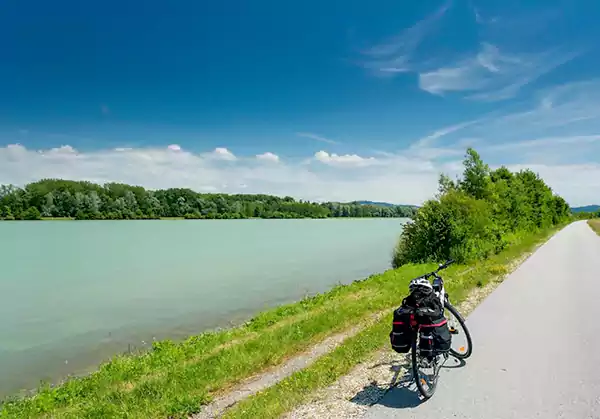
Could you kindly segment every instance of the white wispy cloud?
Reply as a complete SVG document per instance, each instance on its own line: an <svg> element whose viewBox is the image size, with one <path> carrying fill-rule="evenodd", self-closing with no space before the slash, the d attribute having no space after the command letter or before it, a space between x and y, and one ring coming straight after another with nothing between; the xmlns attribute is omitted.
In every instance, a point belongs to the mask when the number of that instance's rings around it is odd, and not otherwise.
<svg viewBox="0 0 600 419"><path fill-rule="evenodd" d="M539 90L530 101L521 101L510 106L510 111L498 109L475 120L460 122L438 129L414 141L402 154L422 162L429 161L437 168L440 161L448 161L448 165L457 171L467 146L473 146L492 167L507 166L512 170L530 168L541 175L554 190L562 195L573 205L580 205L600 202L600 112L600 78L567 83ZM390 157L383 153L384 158Z"/></svg>
<svg viewBox="0 0 600 419"><path fill-rule="evenodd" d="M296 134L297 136L312 139L321 142L333 145L339 145L342 143L341 142L327 138L323 136L317 134L304 132L301 132Z"/></svg>
<svg viewBox="0 0 600 419"><path fill-rule="evenodd" d="M326 164L343 167L357 167L366 166L374 164L377 164L378 160L373 157L362 157L356 154L348 154L340 155L333 153L329 153L322 150L315 153L314 158L318 161Z"/></svg>
<svg viewBox="0 0 600 419"><path fill-rule="evenodd" d="M600 135L575 135L571 136L544 137L531 140L494 145L485 148L494 151L506 150L517 151L520 149L535 148L541 149L540 148L564 145L572 146L596 143L600 142Z"/></svg>
<svg viewBox="0 0 600 419"><path fill-rule="evenodd" d="M576 57L579 52L566 52L550 51L538 53L502 53L498 47L488 43L482 43L480 49L474 56L463 59L453 64L419 74L419 85L421 89L433 94L443 94L447 92L472 92L469 98L477 100L491 101L507 99L515 96L521 88L534 81L541 76Z"/></svg>
<svg viewBox="0 0 600 419"><path fill-rule="evenodd" d="M498 19L499 18L495 17L486 18L483 13L482 13L480 8L476 7L472 0L470 0L466 3L468 3L469 7L472 11L475 22L479 25L484 25L492 23L495 23Z"/></svg>
<svg viewBox="0 0 600 419"><path fill-rule="evenodd" d="M237 157L230 151L226 148L222 147L218 147L213 150L213 151L208 153L204 153L205 158L210 158L218 160L233 161L237 160Z"/></svg>
<svg viewBox="0 0 600 419"><path fill-rule="evenodd" d="M451 2L447 2L432 14L419 21L412 26L403 30L397 35L362 51L363 55L368 58L361 65L379 75L387 75L412 71L413 67L413 56L417 49L425 38L432 34L437 22L446 12L450 6Z"/></svg>
<svg viewBox="0 0 600 419"><path fill-rule="evenodd" d="M460 122L437 130L417 140L408 149L421 156L439 157L452 155L468 146L473 146L479 150L493 151L492 156L515 154L513 160L531 157L535 161L560 161L567 164L568 159L589 160L600 153L598 138L600 131L600 80L587 80L551 87L539 91L530 102L520 102L519 107L509 112L497 110L486 114L475 120Z"/></svg>
<svg viewBox="0 0 600 419"><path fill-rule="evenodd" d="M449 7L449 2L431 15L405 30L395 37L362 51L363 56L368 58L360 64L377 75L392 77L402 73L415 73L422 90L437 96L452 92L458 93L471 100L482 101L499 101L513 98L523 89L554 69L572 60L584 52L579 45L560 46L547 42L542 48L537 41L540 31L549 30L549 23L560 15L556 9L540 11L534 15L529 12L520 12L512 8L507 16L485 16L480 9L468 0L469 15L477 26L478 42L469 48L459 43L455 51L451 49L420 51L420 47L426 37L431 36Z"/></svg>
<svg viewBox="0 0 600 419"><path fill-rule="evenodd" d="M256 155L256 158L259 160L267 161L272 162L279 162L280 159L279 156L273 153L269 152L267 152L260 154Z"/></svg>
<svg viewBox="0 0 600 419"><path fill-rule="evenodd" d="M522 142L538 138L559 137L576 137L597 135L600 131L600 79L595 79L568 83L543 89L537 92L530 105L520 110L487 118L477 125L468 128L465 132L486 138L489 144Z"/></svg>
<svg viewBox="0 0 600 419"><path fill-rule="evenodd" d="M454 133L470 126L476 124L480 121L478 118L477 120L473 120L459 123L441 128L434 131L430 134L426 136L421 138L411 145L412 148L424 148L429 147L437 140L449 134Z"/></svg>

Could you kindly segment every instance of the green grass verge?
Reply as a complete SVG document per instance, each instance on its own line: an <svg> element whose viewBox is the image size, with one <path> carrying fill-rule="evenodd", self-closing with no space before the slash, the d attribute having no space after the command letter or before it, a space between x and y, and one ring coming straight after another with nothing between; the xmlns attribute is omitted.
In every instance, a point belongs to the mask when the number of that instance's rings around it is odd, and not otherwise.
<svg viewBox="0 0 600 419"><path fill-rule="evenodd" d="M42 385L35 396L5 401L0 407L0 418L26 418L41 417L64 418L98 418L102 417L147 418L183 417L196 412L214 396L244 379L305 350L327 336L354 325L361 319L399 303L406 292L410 279L435 268L434 264L410 265L343 286L337 286L328 292L262 313L240 327L195 336L179 343L168 341L154 342L152 351L134 356L122 355L101 366L97 372L83 378L71 379L55 387ZM320 361L298 375L308 374L306 389L285 402L287 407L292 403L299 403L309 390L332 381L376 347L380 347L388 332L380 336L385 325L389 330L389 319L386 318L348 341L322 360L332 356L339 357L329 361L338 364L340 356L346 360L336 367ZM506 264L532 247L550 233L545 232L535 235L513 237L513 245L507 250L483 263L476 265L465 275L465 266L453 266L446 271L447 287L455 302L462 299L472 287L483 284L493 276L506 271ZM282 387L289 379L239 405L232 413L257 402ZM278 397L289 397L282 392ZM364 339L377 335L377 339Z"/></svg>
<svg viewBox="0 0 600 419"><path fill-rule="evenodd" d="M407 267L396 271L390 271L347 286L339 286L326 293L268 311L257 316L242 327L196 336L177 344L170 341L155 342L152 351L138 356L120 356L101 366L97 372L81 379L72 379L57 387L42 386L35 397L7 401L2 408L0 417L75 417L79 418L104 416L119 417L164 417L175 412L193 413L210 400L212 394L270 366L278 364L335 332L351 326L359 319L394 304L396 294L405 288L409 279L421 273L421 267Z"/></svg>
<svg viewBox="0 0 600 419"><path fill-rule="evenodd" d="M244 400L228 411L224 417L228 419L253 418L277 418L306 401L316 390L332 384L359 363L369 358L373 352L389 344L389 332L391 328L392 312L390 314L358 334L346 340L332 352L323 356L310 366L293 374L275 385ZM460 303L474 287L481 286L501 274L507 273L516 259L529 252L552 236L560 228L555 228L533 235L522 237L507 250L485 261L475 265L467 274L460 275L460 271L464 271L464 267L457 267L448 270L444 276L451 299L455 303Z"/></svg>
<svg viewBox="0 0 600 419"><path fill-rule="evenodd" d="M592 229L594 231L599 235L600 235L600 219L591 219L587 221L588 224Z"/></svg>

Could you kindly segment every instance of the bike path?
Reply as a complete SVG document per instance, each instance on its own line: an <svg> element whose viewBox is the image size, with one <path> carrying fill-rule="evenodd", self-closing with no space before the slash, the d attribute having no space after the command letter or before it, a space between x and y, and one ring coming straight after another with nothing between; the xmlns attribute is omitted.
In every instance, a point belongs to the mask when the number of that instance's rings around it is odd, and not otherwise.
<svg viewBox="0 0 600 419"><path fill-rule="evenodd" d="M390 390L382 400L367 412L364 419L394 418L411 419L555 419L583 419L600 418L600 238L582 221L571 224L554 236L515 271L485 300L469 316L466 323L473 338L473 353L464 366L457 365L457 361L451 356L441 371L436 392L430 400L420 403L414 384L408 388L403 386Z"/></svg>

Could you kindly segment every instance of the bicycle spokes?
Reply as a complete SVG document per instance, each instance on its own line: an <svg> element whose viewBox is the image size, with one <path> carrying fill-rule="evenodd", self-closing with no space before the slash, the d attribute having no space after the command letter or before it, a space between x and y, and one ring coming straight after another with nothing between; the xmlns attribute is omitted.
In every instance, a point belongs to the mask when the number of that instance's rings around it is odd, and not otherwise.
<svg viewBox="0 0 600 419"><path fill-rule="evenodd" d="M448 321L448 325L450 332L452 336L451 347L452 351L459 355L466 355L468 348L468 343L467 338L460 324L454 315L450 311L446 310L445 314Z"/></svg>
<svg viewBox="0 0 600 419"><path fill-rule="evenodd" d="M426 361L424 362L420 362L419 369L419 375L417 378L422 386L424 387L426 392L432 392L435 387L437 376L436 371L437 373L436 362Z"/></svg>
<svg viewBox="0 0 600 419"><path fill-rule="evenodd" d="M443 362L440 355L432 358L422 356L419 354L413 358L413 366L414 378L418 389L422 396L426 399L430 398L434 393L436 388L440 370Z"/></svg>

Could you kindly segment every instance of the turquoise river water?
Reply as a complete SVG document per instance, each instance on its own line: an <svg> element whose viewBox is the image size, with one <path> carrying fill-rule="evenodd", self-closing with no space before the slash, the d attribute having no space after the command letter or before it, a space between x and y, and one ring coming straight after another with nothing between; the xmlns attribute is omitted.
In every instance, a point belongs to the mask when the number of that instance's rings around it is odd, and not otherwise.
<svg viewBox="0 0 600 419"><path fill-rule="evenodd" d="M300 299L305 295L324 291L339 283L347 283L389 268L393 249L406 219L327 219L323 220L92 221L0 222L0 396L14 393L20 389L36 387L40 380L56 380L73 373L84 373L112 355L135 348L147 348L153 339L180 338L210 329L240 322L263 309Z"/></svg>

